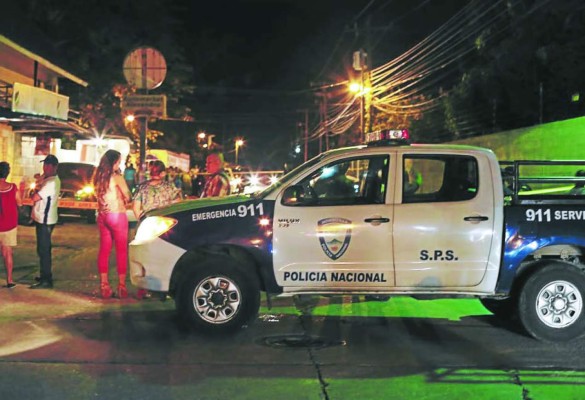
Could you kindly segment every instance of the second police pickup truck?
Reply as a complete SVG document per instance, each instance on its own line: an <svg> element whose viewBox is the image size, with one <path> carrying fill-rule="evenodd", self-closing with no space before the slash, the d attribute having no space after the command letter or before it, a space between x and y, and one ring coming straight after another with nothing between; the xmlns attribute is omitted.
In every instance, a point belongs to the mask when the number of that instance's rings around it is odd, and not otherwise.
<svg viewBox="0 0 585 400"><path fill-rule="evenodd" d="M254 195L186 201L153 211L140 224L130 247L130 271L132 283L139 288L172 295L180 314L199 329L215 332L235 331L257 315L262 291L268 296L319 295L399 295L477 298L497 316L508 317L516 313L527 332L535 338L550 341L567 341L585 333L584 299L585 295L585 197L573 194L581 179L574 175L585 162L515 162L504 169L490 150L469 146L408 144L400 131L377 132L368 145L327 151L300 166L263 191Z"/></svg>

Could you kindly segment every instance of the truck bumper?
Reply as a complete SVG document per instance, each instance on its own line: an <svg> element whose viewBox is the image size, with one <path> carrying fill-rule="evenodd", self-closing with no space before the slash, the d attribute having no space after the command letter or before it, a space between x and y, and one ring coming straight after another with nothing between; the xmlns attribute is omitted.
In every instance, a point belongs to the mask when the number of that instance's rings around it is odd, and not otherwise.
<svg viewBox="0 0 585 400"><path fill-rule="evenodd" d="M187 251L183 249L158 238L146 243L139 243L131 242L129 246L129 268L130 278L133 285L139 288L159 292L169 292L169 284L172 272L178 260Z"/></svg>

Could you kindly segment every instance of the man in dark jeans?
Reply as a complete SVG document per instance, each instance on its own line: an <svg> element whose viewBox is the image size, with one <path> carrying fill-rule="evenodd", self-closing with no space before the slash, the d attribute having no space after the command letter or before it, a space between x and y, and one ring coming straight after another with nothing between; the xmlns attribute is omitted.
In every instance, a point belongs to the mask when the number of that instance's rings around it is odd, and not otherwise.
<svg viewBox="0 0 585 400"><path fill-rule="evenodd" d="M58 159L53 155L48 155L43 161L43 172L42 181L32 197L34 204L32 212L32 217L35 223L36 230L37 250L40 261L40 280L29 288L33 289L48 289L53 288L51 250L52 246L51 241L51 236L58 219L58 198L60 191L61 183L57 173Z"/></svg>

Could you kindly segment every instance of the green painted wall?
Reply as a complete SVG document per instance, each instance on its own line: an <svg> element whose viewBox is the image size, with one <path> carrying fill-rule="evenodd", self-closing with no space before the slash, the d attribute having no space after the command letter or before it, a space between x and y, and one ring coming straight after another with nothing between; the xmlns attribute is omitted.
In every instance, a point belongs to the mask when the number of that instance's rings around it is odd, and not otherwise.
<svg viewBox="0 0 585 400"><path fill-rule="evenodd" d="M572 119L539 125L531 127L454 141L453 144L465 144L489 148L496 154L499 160L585 160L585 117Z"/></svg>

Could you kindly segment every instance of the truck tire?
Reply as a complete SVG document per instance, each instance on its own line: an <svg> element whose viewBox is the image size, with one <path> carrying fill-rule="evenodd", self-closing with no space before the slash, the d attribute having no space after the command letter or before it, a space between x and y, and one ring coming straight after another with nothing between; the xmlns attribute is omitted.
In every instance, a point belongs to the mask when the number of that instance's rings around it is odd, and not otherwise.
<svg viewBox="0 0 585 400"><path fill-rule="evenodd" d="M522 324L527 332L532 336L540 340L552 342L565 342L576 338L585 333L584 299L585 289L585 274L570 263L555 262L544 267L528 278L522 288L519 299L519 316Z"/></svg>
<svg viewBox="0 0 585 400"><path fill-rule="evenodd" d="M260 303L260 294L259 283L254 274L245 273L233 259L226 257L220 257L210 262L198 267L188 275L180 287L176 304L180 317L198 330L210 333L222 334L235 332L249 323L251 319L257 315Z"/></svg>
<svg viewBox="0 0 585 400"><path fill-rule="evenodd" d="M480 301L483 306L495 316L508 319L512 319L517 313L517 305L513 298L500 299L486 298L481 298Z"/></svg>

